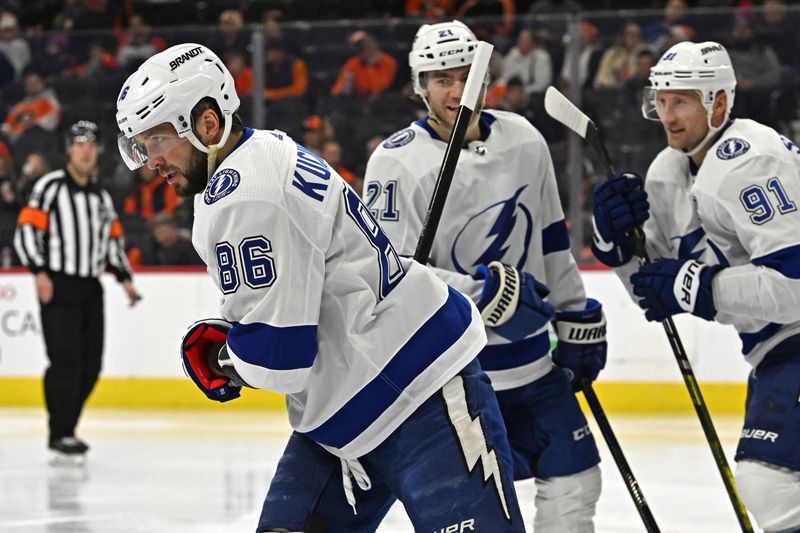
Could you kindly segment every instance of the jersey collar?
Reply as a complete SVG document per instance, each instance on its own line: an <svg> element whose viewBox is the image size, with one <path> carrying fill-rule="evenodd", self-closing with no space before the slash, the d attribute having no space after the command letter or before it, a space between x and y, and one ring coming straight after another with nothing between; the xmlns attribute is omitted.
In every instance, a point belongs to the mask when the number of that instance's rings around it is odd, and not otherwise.
<svg viewBox="0 0 800 533"><path fill-rule="evenodd" d="M254 129L247 127L243 127L243 134L239 140L228 155L229 155L235 151L245 142L253 135Z"/></svg>
<svg viewBox="0 0 800 533"><path fill-rule="evenodd" d="M486 142L491 132L492 124L496 121L496 117L484 111L481 111L479 118L480 141ZM433 129L429 123L429 116L426 116L415 121L415 124L428 132L433 139L445 142L447 142L447 140L441 138L437 132ZM466 148L467 144L463 146Z"/></svg>
<svg viewBox="0 0 800 533"><path fill-rule="evenodd" d="M709 149L724 136L726 131L733 125L735 119L731 118L720 130L718 133L717 139L709 148ZM696 177L697 173L699 172L699 167L695 163L692 157L687 156L689 161L689 169L692 177Z"/></svg>

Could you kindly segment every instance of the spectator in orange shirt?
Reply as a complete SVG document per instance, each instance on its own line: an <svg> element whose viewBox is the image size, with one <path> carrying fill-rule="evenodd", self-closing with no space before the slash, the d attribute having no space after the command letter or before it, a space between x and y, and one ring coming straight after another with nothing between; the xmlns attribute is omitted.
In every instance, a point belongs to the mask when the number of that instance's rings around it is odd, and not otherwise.
<svg viewBox="0 0 800 533"><path fill-rule="evenodd" d="M270 102L292 97L299 97L305 95L308 87L308 76L307 67L304 61L288 52L287 43L282 39L277 39L267 43L265 58L265 99Z"/></svg>
<svg viewBox="0 0 800 533"><path fill-rule="evenodd" d="M37 126L47 132L54 132L58 126L61 118L61 105L54 91L48 87L40 74L30 69L24 76L23 81L26 96L12 107L1 127L3 133L14 143L25 131Z"/></svg>
<svg viewBox="0 0 800 533"><path fill-rule="evenodd" d="M246 59L242 53L234 50L227 53L224 57L225 66L227 67L234 79L234 85L237 93L240 98L251 94L253 89L253 73L252 68L247 65Z"/></svg>
<svg viewBox="0 0 800 533"><path fill-rule="evenodd" d="M340 144L334 140L330 140L323 143L320 156L354 189L360 197L362 191L363 179L359 177L343 166L341 157L342 149Z"/></svg>
<svg viewBox="0 0 800 533"><path fill-rule="evenodd" d="M224 57L227 53L235 51L240 53L247 57L250 40L250 33L244 26L244 17L241 9L226 9L219 14L217 32L209 36L208 41L209 48L215 51L219 56Z"/></svg>
<svg viewBox="0 0 800 533"><path fill-rule="evenodd" d="M302 125L303 131L302 135L303 139L303 146L307 148L318 155L322 154L323 145L326 141L333 140L335 136L335 132L330 121L318 115L310 115L304 119Z"/></svg>
<svg viewBox="0 0 800 533"><path fill-rule="evenodd" d="M156 170L150 169L146 165L135 171L134 180L131 192L125 197L123 211L126 215L140 215L143 219L148 220L158 213L162 212L173 214L178 203L178 198L173 188L167 184L166 178L158 174Z"/></svg>
<svg viewBox="0 0 800 533"><path fill-rule="evenodd" d="M455 13L458 3L454 0L406 0L404 10L406 17L423 17L430 20L435 20L451 16Z"/></svg>
<svg viewBox="0 0 800 533"><path fill-rule="evenodd" d="M101 42L93 42L89 47L88 53L86 61L73 68L69 69L64 73L68 76L77 76L83 78L88 78L114 72L120 68L113 54L106 50Z"/></svg>
<svg viewBox="0 0 800 533"><path fill-rule="evenodd" d="M153 55L166 49L166 43L163 38L151 35L151 28L141 15L134 15L130 18L128 31L122 34L120 38L117 50L117 63L124 68L131 72L137 69L140 64Z"/></svg>
<svg viewBox="0 0 800 533"><path fill-rule="evenodd" d="M331 90L332 96L354 96L360 100L367 101L384 92L394 81L397 67L395 59L381 50L376 39L365 32L359 31L351 36L350 41L359 50L358 54L347 60L341 69L337 79Z"/></svg>

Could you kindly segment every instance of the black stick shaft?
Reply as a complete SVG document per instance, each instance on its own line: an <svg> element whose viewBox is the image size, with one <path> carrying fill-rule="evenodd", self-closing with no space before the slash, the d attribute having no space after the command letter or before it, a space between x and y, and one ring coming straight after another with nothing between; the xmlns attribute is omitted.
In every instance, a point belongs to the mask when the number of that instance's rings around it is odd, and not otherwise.
<svg viewBox="0 0 800 533"><path fill-rule="evenodd" d="M459 110L439 174L414 255L414 259L421 264L427 263L453 178L453 177L473 111L462 104Z"/></svg>
<svg viewBox="0 0 800 533"><path fill-rule="evenodd" d="M659 528L635 477L625 457L623 452L589 379L584 378L581 383L583 393L622 477L631 497L648 533L661 533Z"/></svg>

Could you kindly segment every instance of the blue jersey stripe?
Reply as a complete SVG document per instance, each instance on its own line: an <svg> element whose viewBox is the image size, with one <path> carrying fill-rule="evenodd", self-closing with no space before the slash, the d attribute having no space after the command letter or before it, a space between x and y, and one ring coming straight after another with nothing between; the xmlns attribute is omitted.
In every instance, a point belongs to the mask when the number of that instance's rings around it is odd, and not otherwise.
<svg viewBox="0 0 800 533"><path fill-rule="evenodd" d="M752 333L740 333L739 335L742 342L742 354L747 355L758 344L766 340L776 333L780 330L781 325L777 323L769 323L759 331Z"/></svg>
<svg viewBox="0 0 800 533"><path fill-rule="evenodd" d="M512 343L486 346L480 353L478 358L482 368L486 371L493 371L504 370L519 367L532 362L541 358L549 352L550 344L548 331L544 331L540 334L516 343Z"/></svg>
<svg viewBox="0 0 800 533"><path fill-rule="evenodd" d="M570 246L569 236L565 221L566 220L562 219L551 224L542 230L542 240L543 254L546 255L553 252L569 250Z"/></svg>
<svg viewBox="0 0 800 533"><path fill-rule="evenodd" d="M336 448L341 448L353 440L367 428L403 394L406 387L428 368L440 355L451 347L464 333L472 321L471 307L465 297L450 287L447 301L437 311L394 356L381 373L363 388L338 411L319 427L305 434L314 441Z"/></svg>
<svg viewBox="0 0 800 533"><path fill-rule="evenodd" d="M759 266L765 266L776 270L788 278L793 279L800 279L800 245L796 245L785 248L764 256L757 258L751 260L752 264Z"/></svg>
<svg viewBox="0 0 800 533"><path fill-rule="evenodd" d="M316 341L317 327L309 325L305 326L277 327L262 323L245 324L235 323L226 341L237 357L250 364L273 370L292 370L304 368L308 368L312 365L317 353L317 345Z"/></svg>

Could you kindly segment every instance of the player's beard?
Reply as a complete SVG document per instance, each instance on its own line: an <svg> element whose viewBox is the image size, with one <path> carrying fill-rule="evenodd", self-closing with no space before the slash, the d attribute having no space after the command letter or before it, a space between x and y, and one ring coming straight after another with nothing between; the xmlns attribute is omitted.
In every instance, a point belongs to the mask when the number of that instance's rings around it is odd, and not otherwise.
<svg viewBox="0 0 800 533"><path fill-rule="evenodd" d="M208 155L193 147L191 159L187 168L183 174L187 182L185 186L176 186L175 190L178 195L182 197L191 197L204 191L208 181L207 167Z"/></svg>

